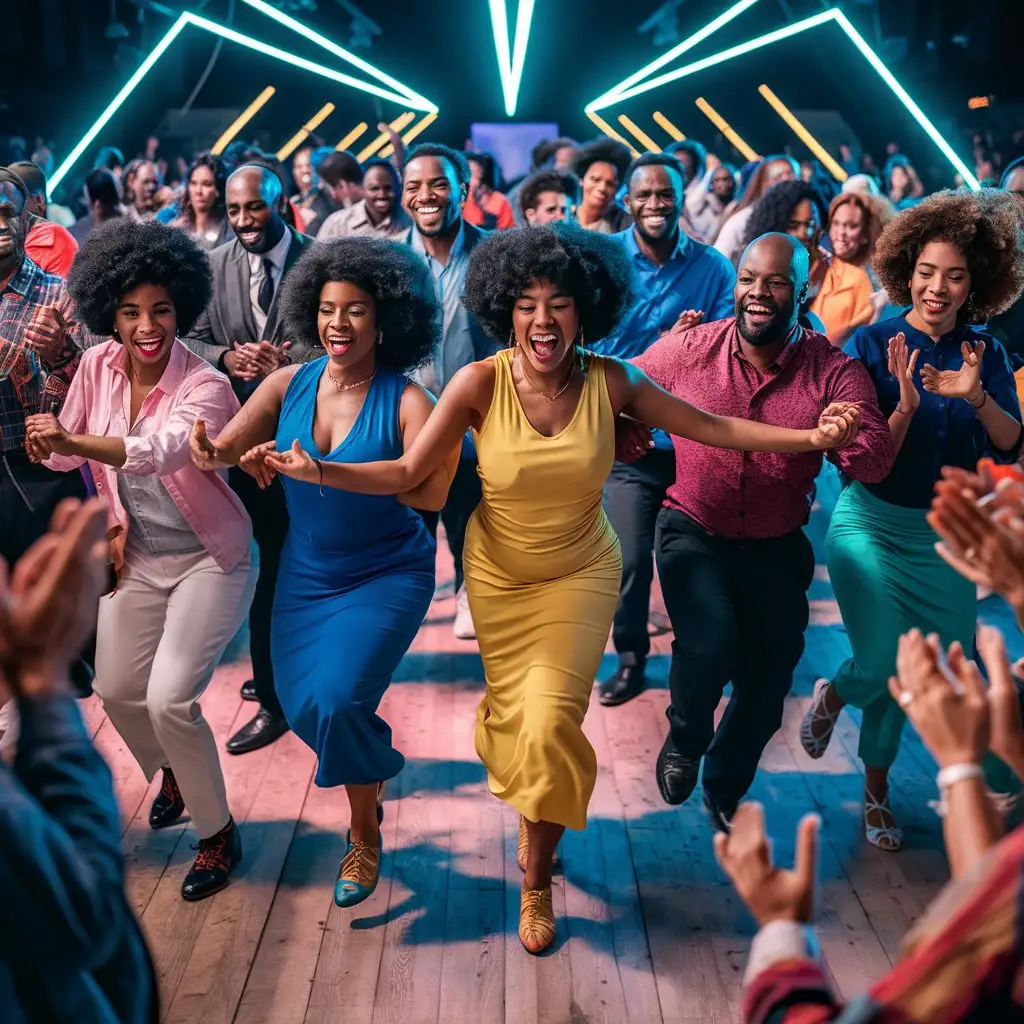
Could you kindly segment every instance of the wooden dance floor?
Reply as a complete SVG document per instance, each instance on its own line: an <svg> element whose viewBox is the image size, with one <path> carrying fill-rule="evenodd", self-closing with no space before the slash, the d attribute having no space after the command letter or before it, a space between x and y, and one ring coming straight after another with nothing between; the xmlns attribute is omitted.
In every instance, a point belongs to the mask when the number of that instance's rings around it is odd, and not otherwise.
<svg viewBox="0 0 1024 1024"><path fill-rule="evenodd" d="M231 805L242 832L245 857L229 888L203 903L186 904L178 893L196 838L187 823L156 833L146 823L154 794L93 698L85 712L113 772L123 813L129 896L151 944L161 985L164 1020L176 1024L528 1024L657 1024L710 1024L735 1020L753 923L714 860L711 831L698 793L680 809L664 805L655 784L654 763L665 733L669 636L654 639L653 688L622 708L604 710L594 697L585 726L601 765L586 832L565 834L553 893L559 929L555 950L537 959L526 954L516 936L521 876L514 860L517 818L489 794L473 745L474 716L484 682L475 644L453 639L451 584L434 606L381 708L408 763L389 791L383 828L385 853L381 881L372 898L353 910L336 909L331 896L348 820L344 795L313 786L314 756L293 735L242 758L222 755ZM910 731L892 775L895 810L906 832L907 849L896 856L872 849L863 838L856 721L846 714L825 758L813 763L798 746L798 727L816 677L832 672L848 650L823 563L810 594L812 625L783 728L766 751L752 795L764 803L778 858L790 863L796 822L809 809L822 814L820 939L838 989L850 996L887 971L906 932L947 877L939 820L927 804L935 797L933 761ZM205 714L222 741L255 710L237 696L248 669L238 641L203 699ZM982 605L982 616L1005 627L1016 656L1023 654L1007 609L992 598ZM817 509L810 527L820 563L828 512ZM447 549L439 557L439 581L452 579Z"/></svg>

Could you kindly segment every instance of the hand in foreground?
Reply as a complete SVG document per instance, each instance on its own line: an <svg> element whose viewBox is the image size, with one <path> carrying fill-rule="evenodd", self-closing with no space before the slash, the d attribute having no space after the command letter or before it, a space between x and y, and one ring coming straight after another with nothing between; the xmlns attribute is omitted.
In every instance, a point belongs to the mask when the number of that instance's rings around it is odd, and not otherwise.
<svg viewBox="0 0 1024 1024"><path fill-rule="evenodd" d="M208 436L205 421L200 418L194 422L189 442L192 461L197 468L203 471L213 471L221 468L218 451L214 443Z"/></svg>
<svg viewBox="0 0 1024 1024"><path fill-rule="evenodd" d="M904 332L900 332L888 341L888 371L899 383L900 393L899 408L905 414L912 414L920 406L920 395L914 383L914 372L921 350L917 349L908 357L908 349Z"/></svg>
<svg viewBox="0 0 1024 1024"><path fill-rule="evenodd" d="M267 455L276 451L276 441L268 441L249 449L239 460L239 466L247 473L255 478L260 488L264 489L270 485L276 475L276 471L265 462Z"/></svg>
<svg viewBox="0 0 1024 1024"><path fill-rule="evenodd" d="M298 480L308 482L319 482L320 472L311 456L301 448L297 438L286 452L266 452L263 457L266 465L277 473Z"/></svg>
<svg viewBox="0 0 1024 1024"><path fill-rule="evenodd" d="M925 364L920 372L925 390L943 397L967 399L976 405L981 401L983 394L981 384L981 362L986 347L984 341L979 341L977 345L972 347L967 341L961 344L963 363L961 369L940 371L930 364Z"/></svg>
<svg viewBox="0 0 1024 1024"><path fill-rule="evenodd" d="M616 419L615 454L617 459L627 463L636 461L648 453L654 446L651 429L642 422L621 416Z"/></svg>
<svg viewBox="0 0 1024 1024"><path fill-rule="evenodd" d="M25 329L24 336L27 345L39 354L45 361L56 362L61 356L68 344L68 327L61 310L57 305L42 307L34 313Z"/></svg>
<svg viewBox="0 0 1024 1024"><path fill-rule="evenodd" d="M897 656L897 675L889 680L889 692L903 710L940 766L964 763L980 764L989 746L990 710L985 686L977 669L966 657L959 643L951 645L948 656L948 672L943 670L941 649L936 635L925 637L915 628L900 638Z"/></svg>
<svg viewBox="0 0 1024 1024"><path fill-rule="evenodd" d="M33 461L41 462L53 454L68 454L70 450L70 437L54 414L35 414L25 418L26 442L30 457Z"/></svg>
<svg viewBox="0 0 1024 1024"><path fill-rule="evenodd" d="M982 625L979 630L977 644L989 678L988 699L990 718L989 750L1016 772L1024 782L1024 727L1022 723L1021 696L1009 662L1003 636L996 628Z"/></svg>
<svg viewBox="0 0 1024 1024"><path fill-rule="evenodd" d="M816 814L807 815L800 821L797 834L794 870L781 869L773 865L770 840L766 836L763 807L756 801L741 804L732 820L730 834L717 833L714 838L714 850L718 861L751 912L762 927L772 921L783 920L807 924L813 919L817 878L817 860L819 819Z"/></svg>
<svg viewBox="0 0 1024 1024"><path fill-rule="evenodd" d="M83 504L71 499L62 502L53 515L49 532L28 549L9 574L6 565L0 559L0 666L10 689L25 697L49 692L65 678L69 667L95 628L100 596L107 584L108 556L106 503L96 498Z"/></svg>
<svg viewBox="0 0 1024 1024"><path fill-rule="evenodd" d="M812 434L812 443L816 449L828 449L844 447L852 443L859 432L860 420L860 409L855 403L838 402L829 404L820 414L818 424Z"/></svg>

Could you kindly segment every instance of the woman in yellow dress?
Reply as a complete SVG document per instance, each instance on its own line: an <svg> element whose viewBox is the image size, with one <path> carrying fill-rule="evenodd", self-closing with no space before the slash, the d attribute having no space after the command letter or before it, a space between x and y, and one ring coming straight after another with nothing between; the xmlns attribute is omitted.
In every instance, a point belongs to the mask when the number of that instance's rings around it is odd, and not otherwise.
<svg viewBox="0 0 1024 1024"><path fill-rule="evenodd" d="M596 776L596 756L581 728L617 601L621 571L619 544L602 508L602 489L614 459L616 418L623 412L665 431L715 446L755 451L808 451L850 442L856 433L858 414L852 406L828 406L815 430L796 430L709 415L663 391L634 366L585 351L582 338L609 335L629 305L631 269L629 257L618 241L565 225L497 232L476 247L469 267L463 301L490 334L510 339L507 351L464 367L450 382L414 443L399 460L354 465L319 463L297 447L278 454L271 443L252 449L241 462L257 478L277 473L327 486L371 494L406 493L434 471L471 428L476 442L483 496L467 531L464 559L467 588L485 671L486 693L477 714L476 750L487 768L490 790L521 813L519 863L525 874L518 934L532 954L546 949L556 936L550 889L554 851L565 828L583 829Z"/></svg>

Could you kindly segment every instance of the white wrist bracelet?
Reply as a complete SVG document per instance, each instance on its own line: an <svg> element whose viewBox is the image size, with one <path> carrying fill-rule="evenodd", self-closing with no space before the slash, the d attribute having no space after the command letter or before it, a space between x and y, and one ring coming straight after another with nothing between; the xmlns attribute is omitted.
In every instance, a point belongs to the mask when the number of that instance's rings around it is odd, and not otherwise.
<svg viewBox="0 0 1024 1024"><path fill-rule="evenodd" d="M984 774L980 765L975 763L959 763L946 766L938 771L936 782L940 791L945 791L957 783L971 779L983 778Z"/></svg>

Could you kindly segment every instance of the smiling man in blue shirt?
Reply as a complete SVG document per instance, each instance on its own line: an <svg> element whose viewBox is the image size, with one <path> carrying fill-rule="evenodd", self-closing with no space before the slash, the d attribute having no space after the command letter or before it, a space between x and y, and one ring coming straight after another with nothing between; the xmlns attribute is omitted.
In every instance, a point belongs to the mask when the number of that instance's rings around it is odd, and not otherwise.
<svg viewBox="0 0 1024 1024"><path fill-rule="evenodd" d="M706 322L732 316L735 272L729 260L713 248L685 236L679 228L687 175L679 161L670 155L650 153L636 159L626 173L627 205L635 224L617 235L632 257L635 274L634 305L614 334L591 345L596 352L625 359L638 357L687 310L701 311ZM623 562L623 577L613 627L613 639L619 659L618 669L600 687L600 703L611 706L626 702L644 689L646 659L649 651L648 612L653 570L653 550L656 519L667 489L676 476L673 449L668 436L655 431L655 447L644 458L629 464L616 461L605 490L605 509L621 543Z"/></svg>

